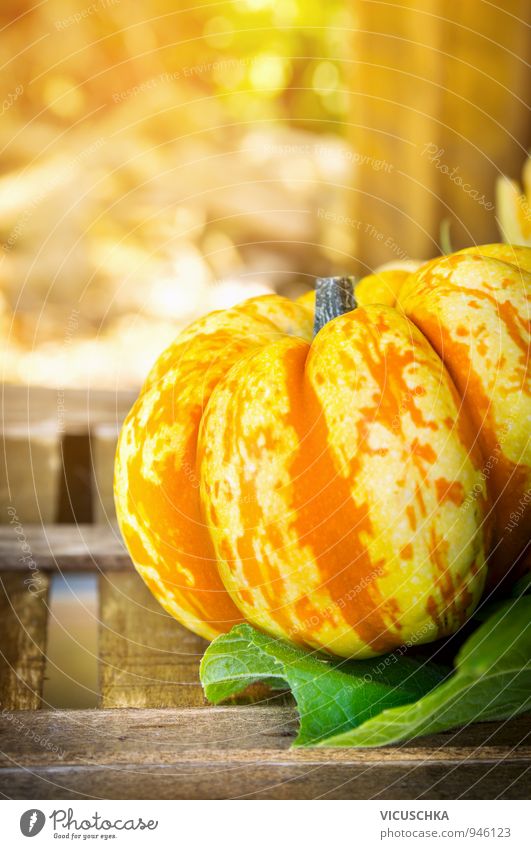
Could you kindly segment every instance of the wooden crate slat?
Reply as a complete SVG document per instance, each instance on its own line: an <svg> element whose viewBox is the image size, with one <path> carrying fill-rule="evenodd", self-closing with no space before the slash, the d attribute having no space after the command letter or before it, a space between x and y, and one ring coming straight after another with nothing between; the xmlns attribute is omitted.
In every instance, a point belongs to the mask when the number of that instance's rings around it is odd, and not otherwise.
<svg viewBox="0 0 531 849"><path fill-rule="evenodd" d="M17 709L33 710L40 707L44 679L49 580L46 575L32 573L28 570L26 575L11 573L0 573L0 619L2 636L0 643L0 707L10 710Z"/></svg>
<svg viewBox="0 0 531 849"><path fill-rule="evenodd" d="M30 771L19 768L7 769L3 778L0 774L0 789L6 798L23 799L223 799L273 799L288 800L341 799L442 800L465 799L528 799L528 778L519 762L511 761L497 765L477 762L465 763L454 770L445 763L348 765L338 764L311 766L301 765L227 764L214 771L209 763L187 768L177 763L169 767L154 766L144 770L134 767L49 767Z"/></svg>
<svg viewBox="0 0 531 849"><path fill-rule="evenodd" d="M23 529L25 538L31 549L33 557L40 570L84 571L89 570L100 571L129 569L133 568L117 527L109 525L25 525ZM12 526L0 527L0 570L26 571L27 567L20 561L20 554Z"/></svg>
<svg viewBox="0 0 531 849"><path fill-rule="evenodd" d="M262 761L268 763L299 763L312 764L329 763L438 762L457 764L466 759L493 762L509 759L531 764L531 715L522 716L507 722L478 723L465 728L420 738L391 747L330 749L313 747L291 748L297 729L297 710L292 707L258 704L201 708L94 710L42 710L34 712L19 711L11 716L28 724L60 749L62 765L73 765L88 762L99 765L170 765L174 763ZM47 748L39 747L30 737L20 736L9 720L0 715L0 767L7 767L12 759L22 756L28 765L44 767L57 763L57 757Z"/></svg>
<svg viewBox="0 0 531 849"><path fill-rule="evenodd" d="M5 525L12 522L16 515L16 521L24 523L40 522L50 523L57 520L62 466L61 449L61 439L54 426L43 423L33 424L29 427L23 424L6 428L3 422L2 449L3 457L0 466L0 502L3 506L0 515L0 524Z"/></svg>
<svg viewBox="0 0 531 849"><path fill-rule="evenodd" d="M531 736L531 719L525 716L508 723L487 723L386 749L289 749L296 729L296 712L290 708L255 706L251 707L168 710L70 711L19 712L0 719L0 790L7 795L22 798L53 798L86 796L101 798L443 798L526 798L526 769L531 763L531 749L521 743ZM18 724L23 722L48 743L45 748L20 731ZM15 768L22 760L25 770Z"/></svg>
<svg viewBox="0 0 531 849"><path fill-rule="evenodd" d="M34 386L23 386L4 384L2 388L2 422L3 428L38 425L47 426L61 433L86 434L96 426L102 424L120 424L133 404L138 393L134 391L119 391L87 389L58 389Z"/></svg>
<svg viewBox="0 0 531 849"><path fill-rule="evenodd" d="M91 522L93 506L98 520L105 514L113 518L112 479L114 443L122 422L133 403L137 393L132 391L79 390L7 385L3 384L1 392L4 461L0 470L0 492L2 503L14 506L21 522ZM89 437L95 440L94 456L89 457ZM0 515L0 525L9 521L5 510ZM101 498L93 497L96 487L100 490Z"/></svg>
<svg viewBox="0 0 531 849"><path fill-rule="evenodd" d="M171 707L204 705L204 700L199 681L198 666L207 643L181 626L161 608L136 572L126 572L101 576L99 580L100 602L100 694L102 707Z"/></svg>

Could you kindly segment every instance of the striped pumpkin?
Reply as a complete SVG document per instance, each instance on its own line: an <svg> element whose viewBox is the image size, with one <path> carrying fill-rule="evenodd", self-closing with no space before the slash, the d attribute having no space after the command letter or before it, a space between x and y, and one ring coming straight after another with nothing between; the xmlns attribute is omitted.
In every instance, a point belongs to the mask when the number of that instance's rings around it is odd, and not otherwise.
<svg viewBox="0 0 531 849"><path fill-rule="evenodd" d="M342 656L370 657L404 644L422 643L453 633L476 608L489 571L496 579L509 570L530 537L526 497L531 485L529 438L531 403L527 366L530 350L531 249L492 244L439 258L412 273L391 270L361 281L356 288L357 309L349 309L348 294L339 308L336 286L332 313L325 288L315 310L312 294L294 302L276 295L251 299L234 308L205 316L182 333L156 363L122 429L116 460L115 488L118 519L128 549L140 574L166 610L194 632L210 639L243 619L276 636ZM520 504L524 512L509 532L510 516Z"/></svg>

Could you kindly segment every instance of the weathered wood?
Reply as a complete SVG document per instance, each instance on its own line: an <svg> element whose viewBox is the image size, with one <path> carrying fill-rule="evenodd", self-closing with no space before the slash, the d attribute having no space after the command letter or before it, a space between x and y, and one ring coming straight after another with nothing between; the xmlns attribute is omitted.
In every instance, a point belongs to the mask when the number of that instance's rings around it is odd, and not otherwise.
<svg viewBox="0 0 531 849"><path fill-rule="evenodd" d="M514 0L509 4L486 4L480 9L474 2L451 4L442 16L440 0L426 0L422 3L357 3L350 64L351 138L359 163L355 173L353 218L362 224L352 231L357 243L348 252L360 260L363 273L383 262L409 258L428 259L438 254L439 226L444 217L452 218L452 239L456 248L499 240L494 210L494 183L501 172L516 177L530 143L530 130L527 111L523 106L531 83L529 32L531 6L523 0ZM510 79L510 95L505 87Z"/></svg>
<svg viewBox="0 0 531 849"><path fill-rule="evenodd" d="M45 665L48 582L48 576L29 571L26 577L20 574L0 574L0 619L2 634L0 642L0 707L10 710L19 709L31 710L40 707Z"/></svg>
<svg viewBox="0 0 531 849"><path fill-rule="evenodd" d="M39 569L46 571L76 571L81 570L102 571L132 569L132 564L122 542L118 528L110 525L95 526L87 525L50 525L46 526L24 525L23 531ZM0 570L11 571L24 571L28 568L20 559L20 554L14 540L13 527L0 527Z"/></svg>
<svg viewBox="0 0 531 849"><path fill-rule="evenodd" d="M527 778L519 763L465 763L456 772L445 763L407 764L330 764L317 766L225 763L214 770L209 762L188 767L177 762L169 767L151 765L144 770L133 767L51 767L28 770L13 768L5 771L0 781L6 798L25 799L224 799L279 799L283 800L328 799L389 799L398 800L421 799L439 800L454 799L528 799Z"/></svg>
<svg viewBox="0 0 531 849"><path fill-rule="evenodd" d="M98 674L98 620L97 574L71 574L63 577L55 575L51 583L49 602L48 636L46 654L46 674L43 691L43 707L59 709L74 709L97 708L99 701Z"/></svg>
<svg viewBox="0 0 531 849"><path fill-rule="evenodd" d="M449 732L397 747L381 749L289 749L296 730L296 712L288 708L259 706L208 708L210 709L93 711L16 712L0 717L0 792L15 798L78 798L85 795L98 798L461 798L526 798L526 771L531 763L531 749L523 743L531 735L531 721L529 716L507 723L477 725L460 732ZM23 762L25 770L13 765Z"/></svg>
<svg viewBox="0 0 531 849"><path fill-rule="evenodd" d="M12 720L24 720L61 749L63 765L88 762L99 765L138 765L156 763L169 766L177 760L190 763L207 760L223 762L225 758L256 762L322 763L335 762L351 763L439 761L456 765L467 759L495 762L504 759L514 759L524 764L531 761L531 715L523 716L511 721L496 723L479 723L465 728L420 738L391 747L360 749L351 748L331 749L316 747L290 748L296 735L298 721L296 708L256 704L202 708L41 711L33 713L13 712L12 717L0 716L0 766L7 766L12 758L23 756L26 764L33 766L48 766L58 762L47 749L36 745L32 738L20 738L12 729Z"/></svg>
<svg viewBox="0 0 531 849"><path fill-rule="evenodd" d="M2 423L4 428L26 426L35 424L48 428L54 432L73 434L86 434L101 424L121 424L137 395L135 391L85 390L65 390L32 386L23 386L3 385L2 390Z"/></svg>
<svg viewBox="0 0 531 849"><path fill-rule="evenodd" d="M207 643L181 626L161 608L136 572L100 576L100 694L102 707L167 707L205 705L199 681L198 666Z"/></svg>
<svg viewBox="0 0 531 849"><path fill-rule="evenodd" d="M59 497L61 461L61 444L59 435L53 427L44 423L34 423L30 425L26 422L16 426L3 427L2 440L2 461L0 465L0 524L8 524L11 520L13 510L21 522L53 522L57 520L57 512Z"/></svg>
<svg viewBox="0 0 531 849"><path fill-rule="evenodd" d="M117 432L137 393L84 390L66 390L27 386L3 385L1 390L2 422L4 445L4 460L0 467L0 501L15 508L20 519L23 523L60 521L84 522L92 520L93 482L103 494L105 512L112 518L114 514L112 499L112 441L102 435ZM96 445L95 457L89 455L89 438L92 434ZM0 513L0 525L10 521L3 509Z"/></svg>

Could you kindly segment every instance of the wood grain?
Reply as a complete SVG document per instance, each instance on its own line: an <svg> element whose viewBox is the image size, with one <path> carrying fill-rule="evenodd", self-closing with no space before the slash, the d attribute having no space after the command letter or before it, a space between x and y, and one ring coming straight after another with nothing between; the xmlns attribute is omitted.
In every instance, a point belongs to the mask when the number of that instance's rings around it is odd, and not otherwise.
<svg viewBox="0 0 531 849"><path fill-rule="evenodd" d="M37 387L2 385L0 397L5 458L0 471L0 503L12 505L23 523L84 522L91 521L94 506L99 521L105 511L109 518L114 518L112 487L114 440L124 418L133 403L136 393L86 390L66 390ZM0 524L8 523L9 519L4 509L0 514ZM91 454L91 438L95 448Z"/></svg>
<svg viewBox="0 0 531 849"><path fill-rule="evenodd" d="M154 765L144 772L135 767L67 767L41 768L29 771L18 768L7 770L0 786L5 798L38 799L277 799L285 800L326 799L386 799L399 800L422 799L438 800L455 799L528 799L528 782L519 763L510 762L497 765L477 763L463 764L457 772L446 764L388 764L355 765L333 764L312 767L296 765L282 766L257 763L253 765L227 764L216 771L207 763L187 769L177 763L168 768Z"/></svg>
<svg viewBox="0 0 531 849"><path fill-rule="evenodd" d="M40 708L45 665L46 631L48 609L47 604L49 581L47 576L29 572L25 580L24 575L0 573L0 620L2 627L2 637L0 647L0 704L3 710L23 709L29 710Z"/></svg>
<svg viewBox="0 0 531 849"><path fill-rule="evenodd" d="M100 684L101 704L102 708L131 707L171 707L205 705L199 681L199 662L207 645L206 641L186 630L160 607L136 572L126 572L102 576L99 580L100 606Z"/></svg>
<svg viewBox="0 0 531 849"><path fill-rule="evenodd" d="M116 526L108 525L97 526L93 525L24 525L24 534L40 570L49 571L59 570L64 571L101 571L134 569L123 544L119 530ZM0 527L0 570L9 571L25 571L27 567L20 560L20 553L14 543L14 535L12 527Z"/></svg>
<svg viewBox="0 0 531 849"><path fill-rule="evenodd" d="M71 434L85 434L91 432L97 425L120 425L133 403L137 393L132 391L88 390L62 390L33 386L19 386L3 384L1 395L2 429L38 426L48 428L55 432Z"/></svg>
<svg viewBox="0 0 531 849"><path fill-rule="evenodd" d="M61 441L56 431L44 424L23 425L3 429L3 457L0 466L0 503L2 507L0 514L0 524L8 524L11 520L11 511L15 510L19 521L26 523L37 522L52 522L57 521L62 463L61 450Z"/></svg>
<svg viewBox="0 0 531 849"><path fill-rule="evenodd" d="M439 226L444 217L452 220L452 239L456 249L473 243L483 244L500 239L493 210L495 180L502 172L516 178L530 141L530 127L524 109L509 108L505 86L509 79L512 98L525 100L531 81L529 58L531 50L527 33L531 17L531 7L523 0L485 6L479 15L477 3L462 3L444 7L440 0L424 0L423 4L403 3L396 4L358 3L351 52L357 59L348 64L350 80L351 141L359 160L353 194L353 218L362 222L352 254L359 260L361 274L384 262L410 257L428 260L439 253ZM496 50L482 49L479 44L496 44ZM502 63L496 51L501 51L505 57Z"/></svg>
<svg viewBox="0 0 531 849"><path fill-rule="evenodd" d="M526 772L531 764L531 749L526 742L531 736L530 717L505 723L477 725L458 733L449 732L397 747L382 749L290 749L296 729L296 711L285 707L241 706L200 709L158 710L19 712L0 719L0 793L13 798L330 798L526 798ZM23 732L26 727L33 728L33 738ZM47 742L44 746L35 741L35 735ZM24 769L13 766L23 761Z"/></svg>

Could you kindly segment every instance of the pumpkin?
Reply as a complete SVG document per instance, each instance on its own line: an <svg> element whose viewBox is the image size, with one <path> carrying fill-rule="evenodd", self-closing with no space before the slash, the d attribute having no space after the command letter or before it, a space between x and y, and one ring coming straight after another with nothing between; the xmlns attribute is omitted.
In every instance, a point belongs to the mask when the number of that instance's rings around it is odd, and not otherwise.
<svg viewBox="0 0 531 849"><path fill-rule="evenodd" d="M531 485L529 354L529 302L531 295L531 249L492 244L439 258L414 271L379 272L380 284L365 278L356 286L356 306L349 277L319 280L315 305L310 294L295 302L275 295L251 299L231 309L211 314L194 323L161 355L124 424L118 444L115 478L116 507L122 534L137 570L166 610L194 632L211 639L243 619L273 635L344 657L371 657L405 644L423 643L451 634L471 615L483 592L488 572L497 580L509 571L530 537L526 495ZM522 516L509 533L507 516L522 504Z"/></svg>

